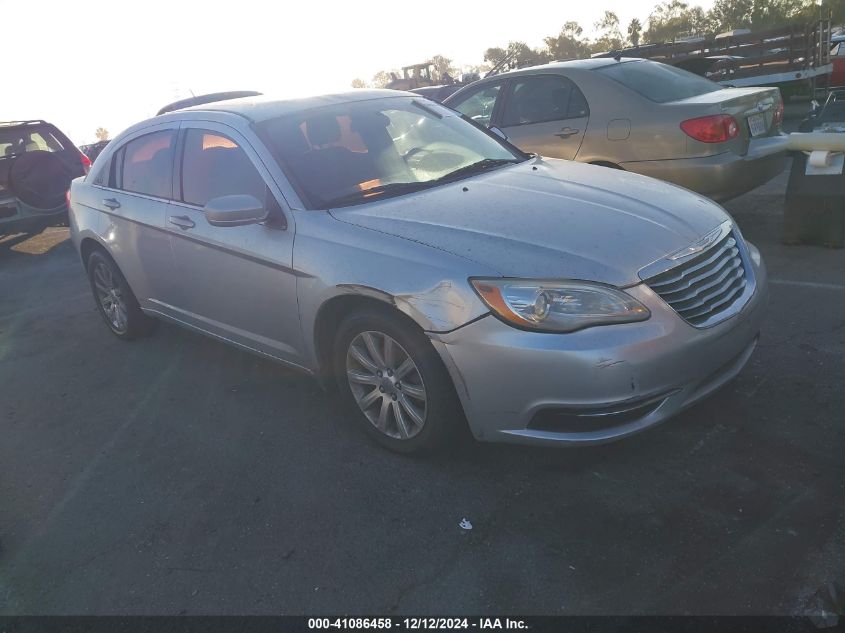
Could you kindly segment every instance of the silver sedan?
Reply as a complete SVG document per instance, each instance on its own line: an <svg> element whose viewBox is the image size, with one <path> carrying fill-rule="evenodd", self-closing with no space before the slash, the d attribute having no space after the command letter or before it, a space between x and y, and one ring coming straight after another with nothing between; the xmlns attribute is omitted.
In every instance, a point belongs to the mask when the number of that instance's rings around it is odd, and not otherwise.
<svg viewBox="0 0 845 633"><path fill-rule="evenodd" d="M649 60L598 58L555 63L518 70L475 82L448 97L444 103L483 124L498 127L521 149L550 157L568 159L611 167L659 178L721 201L740 195L770 180L784 169L787 158L780 139L783 104L778 88L728 88L678 68Z"/></svg>
<svg viewBox="0 0 845 633"><path fill-rule="evenodd" d="M667 419L726 383L740 371L755 348L766 299L766 273L759 254L721 207L703 197L650 178L572 162L529 156L456 112L409 93L360 91L297 101L232 100L169 113L135 125L111 142L86 177L75 180L70 193L70 226L104 322L120 339L134 339L151 331L156 319L165 319L312 374L344 400L352 417L376 440L396 451L428 450L443 444L465 423L480 440L558 445L595 443L620 438Z"/></svg>

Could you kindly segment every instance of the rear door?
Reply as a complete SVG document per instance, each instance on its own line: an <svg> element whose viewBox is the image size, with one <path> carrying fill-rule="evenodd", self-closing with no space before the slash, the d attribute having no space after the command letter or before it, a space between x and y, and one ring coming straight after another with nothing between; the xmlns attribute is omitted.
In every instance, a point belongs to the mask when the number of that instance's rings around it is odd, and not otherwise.
<svg viewBox="0 0 845 633"><path fill-rule="evenodd" d="M99 233L127 280L142 307L167 314L167 306L175 294L173 282L173 261L168 234L165 230L165 221L173 186L173 165L178 128L178 122L148 127L125 139L106 163L97 166L97 172L91 176L92 186L83 203L102 212Z"/></svg>
<svg viewBox="0 0 845 633"><path fill-rule="evenodd" d="M293 227L291 215L284 210L282 196L254 149L237 131L223 124L201 121L185 121L182 128L175 199L168 212L167 221L177 271L178 293L172 303L180 319L196 327L249 348L298 364L301 357L301 334L296 296L296 279L292 271ZM204 205L213 198L237 194L250 194L266 203L269 215L265 223L242 226L220 227L211 225L205 218Z"/></svg>
<svg viewBox="0 0 845 633"><path fill-rule="evenodd" d="M582 143L589 120L589 109L586 99L580 89L568 78L554 74L515 77L511 81L498 124L506 134L510 142L525 151L556 158L574 159Z"/></svg>

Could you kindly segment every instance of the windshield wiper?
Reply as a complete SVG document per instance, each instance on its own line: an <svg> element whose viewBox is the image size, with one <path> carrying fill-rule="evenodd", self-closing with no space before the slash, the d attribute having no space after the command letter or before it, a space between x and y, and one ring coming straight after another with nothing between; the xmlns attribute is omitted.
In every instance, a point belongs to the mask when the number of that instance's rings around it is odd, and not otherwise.
<svg viewBox="0 0 845 633"><path fill-rule="evenodd" d="M509 159L500 159L486 158L479 161L464 166L437 179L440 183L446 181L481 172L492 168L508 164L515 164L522 161L515 158Z"/></svg>
<svg viewBox="0 0 845 633"><path fill-rule="evenodd" d="M405 182L389 183L358 191L353 192L330 200L325 203L327 207L337 207L369 200L372 197L379 197L386 194L399 195L420 190L434 186L438 181L433 181L415 182Z"/></svg>
<svg viewBox="0 0 845 633"><path fill-rule="evenodd" d="M521 162L519 159L498 159L486 158L458 169L439 178L427 181L422 181L389 183L354 192L326 201L325 206L329 208L343 206L367 201L371 198L380 197L384 195L400 195L417 191L435 186L454 179L480 172L499 166Z"/></svg>

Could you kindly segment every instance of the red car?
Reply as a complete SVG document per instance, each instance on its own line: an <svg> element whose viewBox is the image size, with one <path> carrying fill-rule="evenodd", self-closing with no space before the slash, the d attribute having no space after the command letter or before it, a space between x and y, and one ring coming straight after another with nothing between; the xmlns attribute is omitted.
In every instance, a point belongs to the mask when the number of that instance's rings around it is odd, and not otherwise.
<svg viewBox="0 0 845 633"><path fill-rule="evenodd" d="M833 69L828 82L829 87L845 87L845 35L839 35L832 38L833 46L830 53L830 58L833 65Z"/></svg>

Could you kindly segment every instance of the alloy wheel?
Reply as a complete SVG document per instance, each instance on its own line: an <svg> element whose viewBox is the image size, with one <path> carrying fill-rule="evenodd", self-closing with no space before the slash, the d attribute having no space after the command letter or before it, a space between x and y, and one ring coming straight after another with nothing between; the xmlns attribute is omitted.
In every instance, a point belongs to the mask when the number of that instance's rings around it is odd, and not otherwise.
<svg viewBox="0 0 845 633"><path fill-rule="evenodd" d="M426 420L427 403L425 386L418 367L405 349L395 340L384 332L366 331L358 334L350 343L347 351L346 366L347 379L353 395L359 407L373 426L382 433L394 439L405 440L414 437L422 430Z"/></svg>
<svg viewBox="0 0 845 633"><path fill-rule="evenodd" d="M93 271L93 279L98 301L111 327L118 333L125 333L128 323L128 312L122 291L111 269L104 262L98 262Z"/></svg>

